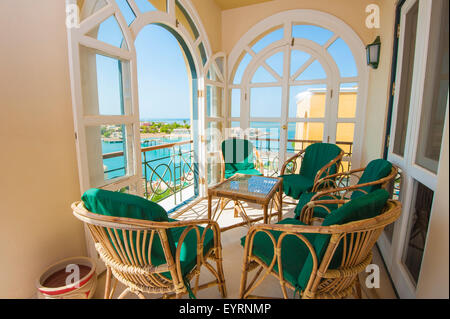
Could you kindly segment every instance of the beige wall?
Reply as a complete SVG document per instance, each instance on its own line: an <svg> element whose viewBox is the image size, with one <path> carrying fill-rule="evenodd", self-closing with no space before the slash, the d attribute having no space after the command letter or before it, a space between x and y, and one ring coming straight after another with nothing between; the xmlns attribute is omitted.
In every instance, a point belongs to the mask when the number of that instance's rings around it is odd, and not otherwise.
<svg viewBox="0 0 450 319"><path fill-rule="evenodd" d="M368 95L366 110L364 133L361 161L363 166L372 160L383 156L384 138L386 130L386 123L389 99L390 91L390 84L394 35L395 13L395 1L391 0L379 1L380 7L380 28L377 33L380 37L382 42L379 65L377 69L370 68L369 78Z"/></svg>
<svg viewBox="0 0 450 319"><path fill-rule="evenodd" d="M1 147L0 166L2 170L0 186L1 207L0 224L0 298L29 298L35 293L34 281L46 266L63 258L85 254L84 233L81 223L71 215L70 203L80 197L78 179L72 113L66 37L64 0L8 0L0 2L0 38L2 42L0 53L0 86L1 90L0 109L0 143Z"/></svg>
<svg viewBox="0 0 450 319"><path fill-rule="evenodd" d="M210 0L191 0L191 1L200 17L203 25L206 31L211 47L213 53L216 53L222 50L222 19L221 10L218 5L214 1Z"/></svg>

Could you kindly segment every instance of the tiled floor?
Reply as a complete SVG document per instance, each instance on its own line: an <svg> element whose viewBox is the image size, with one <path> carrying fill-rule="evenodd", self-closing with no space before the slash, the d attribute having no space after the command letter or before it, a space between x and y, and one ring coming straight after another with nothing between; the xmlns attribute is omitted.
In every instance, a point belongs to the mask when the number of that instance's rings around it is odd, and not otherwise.
<svg viewBox="0 0 450 319"><path fill-rule="evenodd" d="M240 238L247 233L249 227L243 226L222 232L221 236L223 251L223 264L227 290L228 294L227 298L238 298L243 256L243 249L240 243ZM375 247L373 251L374 254L373 263L379 266L380 272L380 288L375 288L369 289L364 285L367 274L363 273L360 278L363 290L363 298L369 298L373 299L384 298L397 298L391 284L377 248ZM255 289L254 293L258 295L282 298L282 294L278 280L272 276L268 276L259 287ZM177 217L179 220L205 218L207 215L207 200L204 199L187 208L182 215ZM243 221L240 217L234 219L233 208L233 204L230 203L220 217L218 222L221 227ZM220 294L216 286L198 291L197 298L221 298ZM99 278L97 289L94 298L102 298L104 290L105 277L104 272ZM255 205L250 205L245 204L249 217L262 215L261 208ZM212 280L213 276L203 267L200 277L200 284ZM289 217L293 216L294 205L283 205L283 218ZM123 287L119 282L114 297L116 297L122 292ZM155 298L160 297L159 295L145 295L149 298ZM127 298L137 298L135 295L129 294ZM293 292L288 290L289 296L293 297ZM254 273L250 273L251 279ZM188 298L187 294L184 298Z"/></svg>

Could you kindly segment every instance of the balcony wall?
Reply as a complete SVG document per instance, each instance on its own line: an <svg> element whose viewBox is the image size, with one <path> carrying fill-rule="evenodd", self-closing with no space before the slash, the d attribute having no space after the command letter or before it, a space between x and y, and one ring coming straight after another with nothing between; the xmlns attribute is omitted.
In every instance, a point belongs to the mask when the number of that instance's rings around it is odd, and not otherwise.
<svg viewBox="0 0 450 319"><path fill-rule="evenodd" d="M2 43L0 58L0 68L2 75L0 79L1 94L0 105L0 163L2 170L0 185L1 210L0 221L0 298L31 298L35 291L34 282L44 268L60 259L85 254L84 232L81 224L71 214L70 203L80 198L72 112L65 21L65 3L60 0L28 0L16 1L0 1L0 36Z"/></svg>

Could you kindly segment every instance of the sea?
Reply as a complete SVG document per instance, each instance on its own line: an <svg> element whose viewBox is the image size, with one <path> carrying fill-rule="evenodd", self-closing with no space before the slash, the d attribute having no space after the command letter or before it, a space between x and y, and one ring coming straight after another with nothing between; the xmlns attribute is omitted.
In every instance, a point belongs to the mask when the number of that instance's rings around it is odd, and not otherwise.
<svg viewBox="0 0 450 319"><path fill-rule="evenodd" d="M174 149L170 148L155 150L142 153L143 173L147 172L147 181L152 182L158 181L161 177L168 183L175 179L179 179L181 175L187 172L192 164L189 152L192 146L188 144L179 146ZM126 156L121 156L103 160L105 168L106 179L110 179L126 175L125 166ZM265 137L273 139L279 139L280 133L280 122L251 122L249 127L261 129L266 132ZM189 140L189 137L169 137L147 138L141 141L141 148L145 147ZM120 151L125 151L123 142L115 142L113 143L102 141L102 150L103 154ZM279 141L255 141L257 149L266 151L277 152L279 148ZM140 122L155 122L187 124L191 124L189 119L185 118L173 119L159 119L143 118ZM295 136L295 123L289 123L288 128L288 139L293 139ZM182 159L178 156L173 156L174 152L179 153L180 151L184 153ZM239 127L239 122L233 122L232 127ZM288 143L288 151L294 146Z"/></svg>

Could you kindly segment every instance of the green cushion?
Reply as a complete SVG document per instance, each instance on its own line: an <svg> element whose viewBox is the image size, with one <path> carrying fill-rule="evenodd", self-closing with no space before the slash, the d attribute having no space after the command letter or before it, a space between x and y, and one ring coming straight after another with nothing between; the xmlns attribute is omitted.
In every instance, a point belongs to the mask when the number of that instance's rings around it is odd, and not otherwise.
<svg viewBox="0 0 450 319"><path fill-rule="evenodd" d="M247 170L229 171L225 171L225 178L227 179L238 173L240 174L251 175L263 175L261 172L256 169L247 169Z"/></svg>
<svg viewBox="0 0 450 319"><path fill-rule="evenodd" d="M129 194L109 191L98 189L90 189L83 194L82 199L87 209L91 212L103 215L138 219L145 220L167 222L165 221L173 222L178 220L168 218L167 213L161 206L156 203L147 200L141 197ZM180 260L183 276L189 273L196 265L197 247L197 238L194 230L191 230L184 240L180 256ZM152 247L151 263L156 266L166 263L164 252L158 236L154 236ZM180 236L186 227L179 227L168 230L167 235L172 253L174 257ZM212 230L208 229L204 241L204 254L212 247L214 243ZM134 234L133 242L136 248L136 234ZM120 239L123 240L122 232L118 231ZM201 237L204 228L199 227ZM150 234L148 234L147 245L149 242ZM170 273L163 274L170 278ZM149 249L145 246L144 251Z"/></svg>
<svg viewBox="0 0 450 319"><path fill-rule="evenodd" d="M250 141L243 139L229 139L222 142L221 148L225 164L225 171L229 174L233 173L232 175L238 171L243 170L249 170L254 169L253 149L253 145Z"/></svg>
<svg viewBox="0 0 450 319"><path fill-rule="evenodd" d="M281 252L282 256L283 270L284 278L294 286L302 290L306 289L311 273L313 264L311 255L305 244L295 236L287 235L283 242ZM322 226L339 225L363 219L375 217L380 214L389 196L385 190L378 190L374 192L360 197L347 203L334 211L325 218ZM253 254L259 258L268 265L270 264L274 255L274 248L271 240L264 232L260 232L255 235L253 243ZM318 259L319 266L327 248L331 235L323 234L309 234L305 233L304 235L313 246ZM335 253L329 268L338 268L342 257L343 242L341 243ZM301 222L292 218L288 218L277 223L282 224L305 225ZM277 241L282 232L273 231L269 231ZM241 238L241 245L244 246L246 238L245 236ZM276 262L274 269L278 273L278 266Z"/></svg>
<svg viewBox="0 0 450 319"><path fill-rule="evenodd" d="M318 171L332 160L338 156L342 150L338 146L334 144L326 143L315 143L308 146L305 150L304 158L303 158L300 169L300 174L304 176L314 180L315 177ZM330 170L330 174L335 174L337 170L337 166L333 165ZM321 178L325 176L324 174Z"/></svg>
<svg viewBox="0 0 450 319"><path fill-rule="evenodd" d="M306 192L301 194L299 201L295 209L295 214L296 218L298 218L304 206L311 201L312 197L316 194L318 193L315 192ZM316 217L323 218L328 217L329 213L325 208L321 207L315 207L314 210L313 216ZM330 209L330 211L337 209L338 204L327 204L323 206L325 206ZM323 196L318 200L333 200L336 198L329 196Z"/></svg>
<svg viewBox="0 0 450 319"><path fill-rule="evenodd" d="M310 191L314 185L314 180L317 172L340 154L341 150L337 145L328 143L315 143L308 146L305 150L304 157L302 161L299 174L294 174L280 175L283 179L283 190L286 195L294 198L295 199L299 199L302 193ZM337 165L332 165L329 174L335 174L337 170ZM326 176L325 172L321 177L321 178Z"/></svg>
<svg viewBox="0 0 450 319"><path fill-rule="evenodd" d="M389 193L385 189L381 189L362 196L348 202L332 212L324 219L322 226L340 225L352 222L375 217L380 214L389 197ZM315 249L319 264L320 264L329 242L331 235L321 234L316 235L313 245ZM307 285L311 272L313 263L311 255L309 255L298 277L298 284L301 289L305 289ZM341 262L344 244L342 240L336 250L329 266L330 269L335 269L339 267ZM347 247L350 247L351 244L348 238Z"/></svg>
<svg viewBox="0 0 450 319"><path fill-rule="evenodd" d="M289 175L280 175L283 179L283 190L286 195L291 197L297 200L301 195L303 193L311 190L314 185L314 179L305 176L300 174L291 174Z"/></svg>
<svg viewBox="0 0 450 319"><path fill-rule="evenodd" d="M309 251L303 242L295 236L289 235L284 238L281 251L282 255L283 275L285 279L295 287L297 284L297 279L301 270L301 266L307 259ZM273 259L274 253L274 247L272 241L268 235L262 232L258 232L254 237L252 254L261 259L265 264L269 265ZM305 225L297 220L292 218L287 218L276 224L282 224ZM316 234L305 234L305 236L310 242L314 242ZM275 231L269 231L273 235L276 241L281 234L281 232ZM241 244L244 248L245 244L246 236L241 238ZM274 270L278 273L278 263L275 261Z"/></svg>
<svg viewBox="0 0 450 319"><path fill-rule="evenodd" d="M376 181L386 177L389 175L392 169L392 165L389 161L382 159L378 159L370 161L366 167L358 183L359 184L363 184ZM369 193L380 188L382 186L379 184L377 185L367 186L360 188ZM351 198L353 199L360 196L364 194L363 192L357 191L353 192Z"/></svg>
<svg viewBox="0 0 450 319"><path fill-rule="evenodd" d="M155 221L168 221L167 212L159 205L144 198L134 195L93 188L86 191L82 196L82 200L89 211L95 213L108 216L131 218Z"/></svg>

